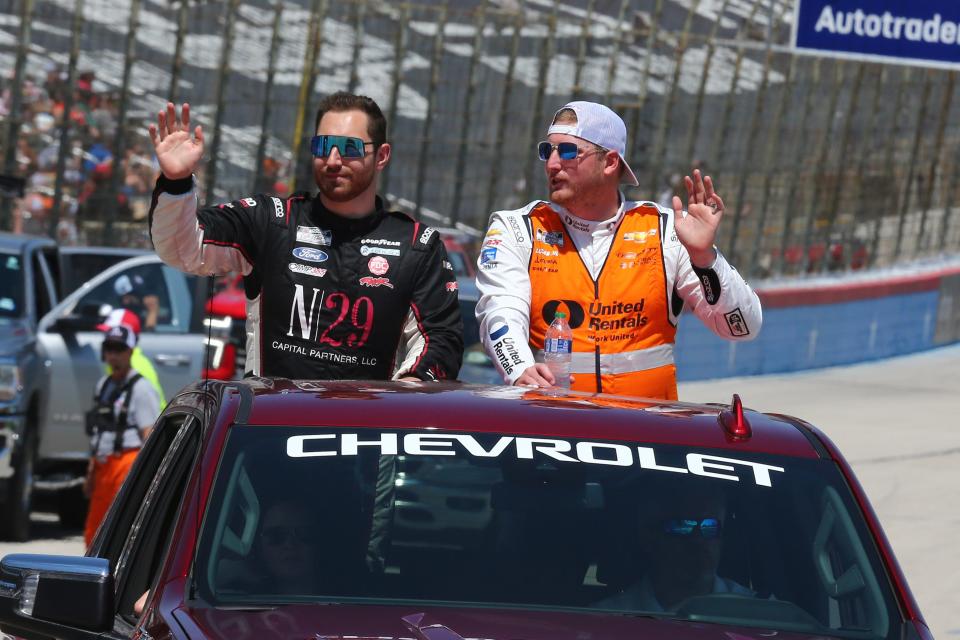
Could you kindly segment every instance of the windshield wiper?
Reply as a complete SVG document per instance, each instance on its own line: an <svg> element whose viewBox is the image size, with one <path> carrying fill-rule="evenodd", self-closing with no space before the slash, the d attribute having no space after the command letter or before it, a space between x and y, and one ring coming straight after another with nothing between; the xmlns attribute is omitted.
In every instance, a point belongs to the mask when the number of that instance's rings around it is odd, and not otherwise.
<svg viewBox="0 0 960 640"><path fill-rule="evenodd" d="M444 625L436 623L428 624L424 622L425 613L418 613L402 617L401 620L408 629L415 634L419 640L465 640L462 636Z"/></svg>

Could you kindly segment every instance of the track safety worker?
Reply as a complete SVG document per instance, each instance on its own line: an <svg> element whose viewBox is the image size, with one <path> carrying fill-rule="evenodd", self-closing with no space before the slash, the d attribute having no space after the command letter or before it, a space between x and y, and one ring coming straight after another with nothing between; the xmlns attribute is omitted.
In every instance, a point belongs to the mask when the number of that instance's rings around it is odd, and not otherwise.
<svg viewBox="0 0 960 640"><path fill-rule="evenodd" d="M131 366L131 358L139 337L133 327L124 323L106 328L101 349L103 359L111 368L111 374L100 379L94 387L94 406L86 415L87 430L91 440L91 453L84 490L90 501L84 532L85 543L88 547L120 488L160 412L160 400L152 384Z"/></svg>

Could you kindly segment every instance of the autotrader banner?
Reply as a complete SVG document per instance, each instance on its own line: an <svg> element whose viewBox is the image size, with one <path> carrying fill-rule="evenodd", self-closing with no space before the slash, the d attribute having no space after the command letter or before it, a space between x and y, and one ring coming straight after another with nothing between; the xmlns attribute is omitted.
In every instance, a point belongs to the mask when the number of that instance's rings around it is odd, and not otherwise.
<svg viewBox="0 0 960 640"><path fill-rule="evenodd" d="M960 66L960 1L950 0L797 0L793 44L799 50L822 55L884 61L923 66L954 67Z"/></svg>

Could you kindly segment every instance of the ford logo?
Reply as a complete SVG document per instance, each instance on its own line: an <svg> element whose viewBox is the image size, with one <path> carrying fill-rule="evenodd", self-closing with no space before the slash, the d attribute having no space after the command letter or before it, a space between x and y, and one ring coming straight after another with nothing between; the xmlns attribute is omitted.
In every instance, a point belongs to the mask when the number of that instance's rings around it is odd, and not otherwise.
<svg viewBox="0 0 960 640"><path fill-rule="evenodd" d="M320 250L307 247L297 247L292 252L293 255L298 258L310 262L323 262L328 260L328 254L325 252Z"/></svg>

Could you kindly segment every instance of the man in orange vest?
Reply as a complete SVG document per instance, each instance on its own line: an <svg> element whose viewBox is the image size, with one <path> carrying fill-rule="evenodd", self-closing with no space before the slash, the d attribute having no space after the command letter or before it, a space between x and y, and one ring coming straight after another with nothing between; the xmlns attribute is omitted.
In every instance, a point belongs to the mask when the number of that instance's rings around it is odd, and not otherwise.
<svg viewBox="0 0 960 640"><path fill-rule="evenodd" d="M711 180L696 170L684 179L688 197L686 212L679 197L674 196L671 209L652 202L626 200L619 190L620 183L639 184L625 159L626 129L621 117L597 102L570 102L557 112L538 151L545 165L550 201L535 201L518 210L493 212L478 261L480 298L476 310L482 342L506 383L534 387L551 387L556 381L541 357L545 333L558 309L566 312L573 332L572 387L576 390L669 399L678 398L673 351L678 316L685 305L718 336L732 340L750 340L757 336L763 321L758 297L713 245L724 205Z"/></svg>

